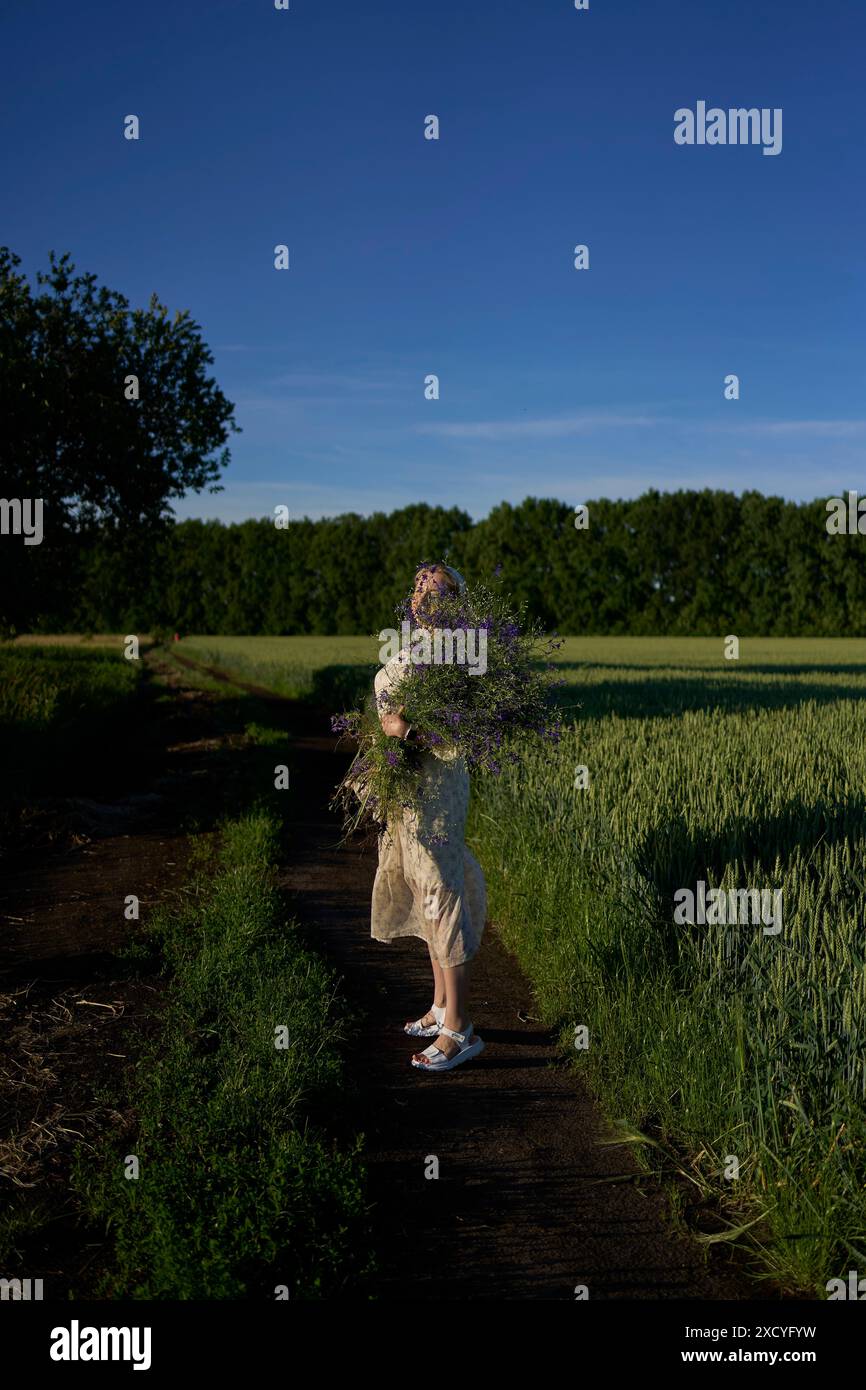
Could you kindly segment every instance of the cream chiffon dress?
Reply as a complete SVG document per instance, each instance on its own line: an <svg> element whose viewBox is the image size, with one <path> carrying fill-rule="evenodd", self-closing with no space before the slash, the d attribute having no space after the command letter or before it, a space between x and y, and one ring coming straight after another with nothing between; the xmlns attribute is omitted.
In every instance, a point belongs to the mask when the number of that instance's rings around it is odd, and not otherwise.
<svg viewBox="0 0 866 1390"><path fill-rule="evenodd" d="M371 936L383 942L405 936L416 936L425 940L440 967L453 967L469 961L478 952L486 918L486 885L480 865L465 844L464 836L469 800L469 776L465 761L453 748L444 747L439 751L427 751L420 755L421 787L417 811L404 809L398 823L388 822L379 835L379 859L372 893ZM393 693L402 677L409 654L405 648L379 670L374 680L377 702L383 692Z"/></svg>

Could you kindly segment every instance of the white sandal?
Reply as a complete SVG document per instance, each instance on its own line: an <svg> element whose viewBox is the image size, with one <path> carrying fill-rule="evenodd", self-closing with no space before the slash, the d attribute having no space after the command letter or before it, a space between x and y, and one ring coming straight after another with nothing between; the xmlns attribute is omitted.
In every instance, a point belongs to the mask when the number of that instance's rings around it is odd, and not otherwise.
<svg viewBox="0 0 866 1390"><path fill-rule="evenodd" d="M435 1005L427 1012L432 1012L436 1021L433 1025L424 1025L420 1019L413 1022L407 1022L404 1026L404 1033L414 1037L437 1037L442 1030L446 1011L444 1006L440 1007Z"/></svg>
<svg viewBox="0 0 866 1390"><path fill-rule="evenodd" d="M474 1026L470 1023L463 1033L448 1028L443 1025L438 1032L449 1036L460 1044L459 1050L454 1054L449 1056L433 1044L417 1055L418 1061L414 1055L410 1063L418 1069L437 1072L449 1070L478 1055L483 1050L485 1045L482 1039L474 1034Z"/></svg>

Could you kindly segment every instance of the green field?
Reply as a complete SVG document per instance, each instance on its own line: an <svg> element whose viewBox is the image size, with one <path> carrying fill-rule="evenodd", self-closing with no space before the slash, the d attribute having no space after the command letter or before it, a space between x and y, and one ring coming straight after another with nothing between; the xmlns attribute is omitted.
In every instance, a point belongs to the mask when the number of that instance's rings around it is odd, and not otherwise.
<svg viewBox="0 0 866 1390"><path fill-rule="evenodd" d="M554 751L527 742L521 767L475 785L470 838L487 874L493 915L533 982L545 1020L562 1026L564 1041L579 1024L588 1028L589 1047L573 1054L625 1138L666 1169L678 1168L701 1198L719 1203L731 1232L747 1224L764 1268L795 1286L822 1289L826 1280L866 1259L866 1045L866 643L843 640L743 640L738 661L724 660L722 639L571 639L558 654L566 684L557 697L569 708L568 734ZM366 681L377 650L373 639L198 639L182 642L181 649L262 684L341 707L340 695ZM676 925L673 894L702 880L710 887L782 890L782 930L772 935L756 924ZM587 768L587 787L576 786L578 766Z"/></svg>
<svg viewBox="0 0 866 1390"><path fill-rule="evenodd" d="M341 696L351 704L359 680L371 679L378 664L379 642L373 637L228 637L190 636L171 646L179 654L229 672L244 681L292 698L315 701L321 699L328 701Z"/></svg>
<svg viewBox="0 0 866 1390"><path fill-rule="evenodd" d="M23 797L66 791L84 774L93 774L97 765L117 757L122 735L131 731L135 698L139 690L141 661L125 660L121 640L96 643L72 642L47 638L35 643L25 640L0 645L0 762L4 768L0 808Z"/></svg>

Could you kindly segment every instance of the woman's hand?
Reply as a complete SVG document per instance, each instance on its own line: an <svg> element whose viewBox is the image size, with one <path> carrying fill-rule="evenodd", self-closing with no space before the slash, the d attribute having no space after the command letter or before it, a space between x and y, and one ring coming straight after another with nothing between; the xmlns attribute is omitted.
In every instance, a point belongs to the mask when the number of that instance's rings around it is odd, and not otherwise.
<svg viewBox="0 0 866 1390"><path fill-rule="evenodd" d="M403 738L410 726L403 717L404 711L402 706L396 713L388 713L380 715L380 720L384 733L389 736Z"/></svg>

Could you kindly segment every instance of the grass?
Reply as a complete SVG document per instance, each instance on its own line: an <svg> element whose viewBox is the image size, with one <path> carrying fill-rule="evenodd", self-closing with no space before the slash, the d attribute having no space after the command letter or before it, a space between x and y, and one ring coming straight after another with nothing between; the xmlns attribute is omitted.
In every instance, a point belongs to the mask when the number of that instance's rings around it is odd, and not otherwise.
<svg viewBox="0 0 866 1390"><path fill-rule="evenodd" d="M79 1162L75 1181L89 1214L114 1232L115 1261L102 1293L144 1299L226 1299L273 1296L283 1286L291 1299L311 1300L337 1296L362 1282L367 1269L368 1236L360 1139L340 1147L321 1120L341 1104L343 1080L340 1052L343 1014L333 973L305 945L295 924L286 920L270 867L277 855L278 824L273 816L259 809L226 824L216 875L202 874L184 907L158 913L148 929L148 943L157 945L172 980L160 1038L139 1061L133 1099L138 1113L137 1135L95 1167L90 1159ZM128 1178L130 1153L139 1161L139 1177ZM287 1029L288 1047L276 1046L281 1028Z"/></svg>
<svg viewBox="0 0 866 1390"><path fill-rule="evenodd" d="M122 646L14 642L0 645L0 758L4 766L2 803L17 802L24 798L66 791L97 765L116 758L119 745L133 726L142 662L124 659Z"/></svg>
<svg viewBox="0 0 866 1390"><path fill-rule="evenodd" d="M91 634L62 633L58 634L22 634L4 644L5 649L13 650L37 646L61 647L85 650L109 649L118 651L122 649L125 639L125 634ZM150 635L138 633L141 648L150 645L153 639Z"/></svg>
<svg viewBox="0 0 866 1390"><path fill-rule="evenodd" d="M358 690L366 688L378 666L379 641L372 637L248 637L190 636L173 645L180 654L218 668L239 679L293 699L350 706L356 698Z"/></svg>
<svg viewBox="0 0 866 1390"><path fill-rule="evenodd" d="M0 728L8 740L32 733L42 738L58 727L68 733L85 722L98 722L136 691L140 668L139 663L125 659L119 649L30 645L20 647L0 645Z"/></svg>

